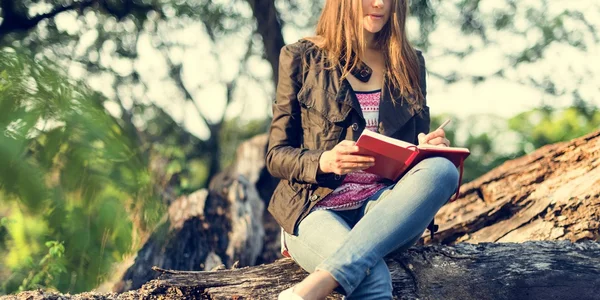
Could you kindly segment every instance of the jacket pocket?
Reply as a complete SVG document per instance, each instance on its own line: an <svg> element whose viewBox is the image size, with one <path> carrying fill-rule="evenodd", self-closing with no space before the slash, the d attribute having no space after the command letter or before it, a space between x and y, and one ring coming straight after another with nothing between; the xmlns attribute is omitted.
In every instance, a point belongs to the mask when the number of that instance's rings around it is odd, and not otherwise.
<svg viewBox="0 0 600 300"><path fill-rule="evenodd" d="M336 123L344 121L352 108L336 101L336 95L314 84L306 84L299 92L297 97L302 107L313 112L316 115L321 117L321 119L329 121L331 123Z"/></svg>
<svg viewBox="0 0 600 300"><path fill-rule="evenodd" d="M328 149L337 143L343 129L343 124L352 108L341 103L336 102L335 95L317 86L307 85L298 93L298 99L301 109L301 120L303 132L304 144L308 149Z"/></svg>
<svg viewBox="0 0 600 300"><path fill-rule="evenodd" d="M273 216L277 222L287 233L292 234L294 233L294 228L297 220L303 212L309 201L306 195L306 190L299 187L294 187L286 180L281 180L274 192L268 206L268 210Z"/></svg>

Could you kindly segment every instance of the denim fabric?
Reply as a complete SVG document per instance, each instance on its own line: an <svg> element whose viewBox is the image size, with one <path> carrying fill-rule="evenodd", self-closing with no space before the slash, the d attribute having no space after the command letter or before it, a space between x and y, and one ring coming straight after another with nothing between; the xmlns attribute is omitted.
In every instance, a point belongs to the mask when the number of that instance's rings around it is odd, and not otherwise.
<svg viewBox="0 0 600 300"><path fill-rule="evenodd" d="M311 212L297 227L296 236L283 233L290 255L302 268L311 273L318 269L329 271L340 285L348 299L392 299L392 284L389 270L382 257L397 249L407 249L416 243L436 213L450 198L457 188L459 175L455 166L447 158L433 157L419 162L396 183L390 186L383 188L373 195L359 208L345 211L321 210Z"/></svg>

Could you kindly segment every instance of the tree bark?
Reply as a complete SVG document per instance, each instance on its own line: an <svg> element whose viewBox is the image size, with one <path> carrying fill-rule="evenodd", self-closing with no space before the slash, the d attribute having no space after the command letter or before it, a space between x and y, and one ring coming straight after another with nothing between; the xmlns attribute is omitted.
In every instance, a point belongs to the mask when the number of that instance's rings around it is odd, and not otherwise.
<svg viewBox="0 0 600 300"><path fill-rule="evenodd" d="M460 242L478 243L483 242L520 242L532 240L568 240L572 241L593 240L600 240L600 151L600 130L571 141L544 146L528 155L508 161L472 182L466 184L461 187L462 195L458 200L443 207L436 216L436 221L440 226L440 231L434 235L434 242L449 244ZM424 236L424 243L430 243L428 236Z"/></svg>
<svg viewBox="0 0 600 300"><path fill-rule="evenodd" d="M600 279L600 244L592 241L578 243L540 241L521 243L484 243L477 245L464 243L453 246L436 245L412 248L406 251L389 255L386 260L392 275L394 294L397 299L495 299L598 299L598 287ZM162 274L160 278L149 282L139 289L121 294L107 294L87 293L76 295L59 295L64 299L274 299L278 293L303 279L307 274L290 259L281 259L273 263L252 267L208 272L174 271L155 269ZM58 294L35 291L7 297L1 299L58 299ZM327 299L341 299L341 294L333 294Z"/></svg>

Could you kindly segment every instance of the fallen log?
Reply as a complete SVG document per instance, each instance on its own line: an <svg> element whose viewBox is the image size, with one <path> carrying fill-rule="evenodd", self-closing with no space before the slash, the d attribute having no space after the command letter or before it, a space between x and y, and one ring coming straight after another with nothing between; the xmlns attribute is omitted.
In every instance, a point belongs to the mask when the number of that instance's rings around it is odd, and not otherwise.
<svg viewBox="0 0 600 300"><path fill-rule="evenodd" d="M572 243L568 241L538 241L521 243L489 243L475 244L463 243L452 246L435 245L414 247L406 251L389 255L386 259L392 275L395 296L399 299L492 299L496 300L509 299L598 299L599 293L597 287L600 283L600 243L591 241ZM307 274L290 259L285 258L272 263L258 266L207 272L166 270L155 268L161 275L138 289L120 294L107 294L87 293L71 296L39 291L26 292L13 296L4 297L0 299L79 299L274 299L279 292L303 279ZM327 299L340 299L340 294L334 294Z"/></svg>
<svg viewBox="0 0 600 300"><path fill-rule="evenodd" d="M436 222L440 227L432 242L424 234L424 243L434 242L448 244L463 242L475 243L484 242L519 242L535 240L568 240L573 242L587 240L600 241L600 142L600 130L570 141L544 146L525 156L508 161L473 181L461 186L461 197L456 201L445 205L436 216Z"/></svg>

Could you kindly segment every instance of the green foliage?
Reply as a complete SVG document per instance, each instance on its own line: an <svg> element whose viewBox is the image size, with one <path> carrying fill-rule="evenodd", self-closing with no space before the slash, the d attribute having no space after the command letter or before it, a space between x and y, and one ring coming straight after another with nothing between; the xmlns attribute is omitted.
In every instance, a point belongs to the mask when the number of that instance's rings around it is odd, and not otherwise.
<svg viewBox="0 0 600 300"><path fill-rule="evenodd" d="M550 107L544 107L531 110L520 114L508 120L509 128L520 136L519 148L518 153L523 154L528 153L542 146L549 144L572 139L586 134L592 131L600 129L600 112L597 108L584 106L577 104L565 109L557 110Z"/></svg>
<svg viewBox="0 0 600 300"><path fill-rule="evenodd" d="M488 133L470 134L465 141L464 146L470 149L471 153L470 157L465 162L464 167L463 182L469 182L479 177L494 168L500 165L507 160L513 159L517 157L518 153L507 153L499 151L503 146L503 141L497 141L493 132Z"/></svg>
<svg viewBox="0 0 600 300"><path fill-rule="evenodd" d="M522 156L548 144L571 140L600 129L600 110L583 102L575 102L572 106L562 109L556 109L549 107L536 108L519 114L507 120L492 116L476 116L454 121L444 128L448 138L456 144L458 135L462 136L457 147L465 147L470 149L471 154L465 162L463 182L468 182L475 179L508 160ZM432 118L432 128L437 128L449 115L437 115ZM482 125L487 127L473 130Z"/></svg>
<svg viewBox="0 0 600 300"><path fill-rule="evenodd" d="M47 60L34 60L11 49L2 49L0 54L0 131L0 196L4 203L1 208L10 211L11 224L3 221L5 249L0 248L2 264L10 268L11 276L5 280L1 291L7 293L39 286L53 287L65 292L81 292L93 288L109 274L112 263L120 260L125 255L136 248L132 236L150 231L162 214L162 205L154 195L153 181L147 169L148 161L134 141L111 115L104 110L102 97L86 88L80 83L70 81L57 71L57 67Z"/></svg>
<svg viewBox="0 0 600 300"><path fill-rule="evenodd" d="M20 291L31 290L39 288L54 288L57 282L57 279L60 274L67 272L64 259L63 258L65 250L64 245L56 241L49 241L44 244L48 248L48 252L38 263L34 263L32 259L28 259L26 266L29 270L27 277L23 279L22 283L18 289Z"/></svg>
<svg viewBox="0 0 600 300"><path fill-rule="evenodd" d="M482 132L474 132L469 129L463 133L466 137L459 142L457 136L459 135L457 131L465 127L465 124L474 124L478 123L477 118L470 117L463 120L456 118L446 114L436 115L432 117L431 126L432 130L438 127L444 121L450 117L453 121L444 128L447 137L451 142L453 146L469 148L471 154L464 163L463 183L471 181L484 174L508 159L514 158L514 154L508 154L495 150L502 147L498 142L492 138L499 133L502 129L498 128L491 128ZM505 123L505 120L496 118L496 123ZM491 116L485 116L485 118L491 118Z"/></svg>

